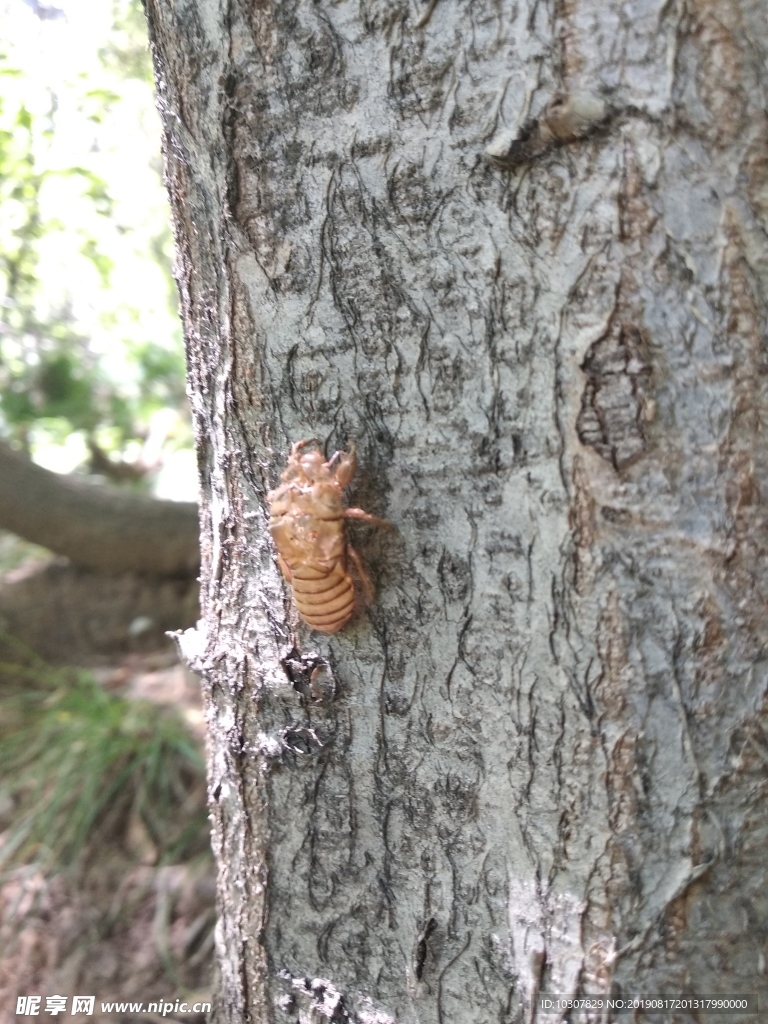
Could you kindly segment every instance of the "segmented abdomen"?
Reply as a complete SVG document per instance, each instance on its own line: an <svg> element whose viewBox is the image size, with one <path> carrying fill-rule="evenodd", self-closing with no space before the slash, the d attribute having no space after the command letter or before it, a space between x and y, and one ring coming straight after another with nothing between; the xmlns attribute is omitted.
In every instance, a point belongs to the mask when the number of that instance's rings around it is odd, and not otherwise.
<svg viewBox="0 0 768 1024"><path fill-rule="evenodd" d="M292 588L297 608L304 621L313 628L328 633L334 633L343 628L353 615L355 596L352 579L338 561L332 568L316 564L303 564L292 569Z"/></svg>

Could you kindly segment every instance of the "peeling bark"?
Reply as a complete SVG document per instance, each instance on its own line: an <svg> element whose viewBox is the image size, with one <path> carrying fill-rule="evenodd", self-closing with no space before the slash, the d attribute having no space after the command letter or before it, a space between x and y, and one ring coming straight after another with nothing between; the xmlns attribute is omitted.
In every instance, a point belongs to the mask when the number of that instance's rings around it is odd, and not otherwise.
<svg viewBox="0 0 768 1024"><path fill-rule="evenodd" d="M178 269L203 488L203 621L183 647L206 679L210 741L210 796L219 873L221 989L216 1021L532 1022L538 995L759 992L768 999L762 938L768 922L765 876L768 643L765 488L768 477L766 339L768 276L768 132L763 71L768 54L768 10L762 0L700 0L630 5L623 1L338 0L334 4L147 0L179 254ZM360 529L354 540L377 584L377 603L335 638L312 634L294 615L268 539L265 503L293 440L315 436L331 451L357 441L361 470L353 501L397 525L395 540ZM612 115L596 130L553 132L553 144L528 146L564 96L601 96ZM502 171L483 155L501 134L518 155Z"/></svg>
<svg viewBox="0 0 768 1024"><path fill-rule="evenodd" d="M582 444L592 447L618 470L628 465L645 450L646 442L643 422L647 416L648 405L646 400L647 384L650 368L643 355L643 346L640 332L629 324L614 328L603 338L591 346L582 365L587 381L582 397L582 404L577 423L577 433Z"/></svg>

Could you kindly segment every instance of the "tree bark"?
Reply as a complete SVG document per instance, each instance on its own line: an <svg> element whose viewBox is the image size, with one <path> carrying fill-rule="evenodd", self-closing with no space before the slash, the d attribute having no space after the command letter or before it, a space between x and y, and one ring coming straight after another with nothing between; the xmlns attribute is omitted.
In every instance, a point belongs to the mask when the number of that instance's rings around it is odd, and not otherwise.
<svg viewBox="0 0 768 1024"><path fill-rule="evenodd" d="M203 493L203 621L183 646L206 678L214 846L219 865L221 987L216 1022L346 1020L367 1024L543 1020L536 996L761 993L765 999L766 877L766 555L768 204L768 141L764 92L768 12L762 0L691 0L629 5L623 0L429 0L361 0L219 3L214 0L147 0L179 257L179 276ZM354 539L379 586L377 602L337 637L312 634L294 615L266 530L265 493L276 484L291 441L316 436L332 451L356 440L362 468L352 500L398 527L395 540L361 527Z"/></svg>
<svg viewBox="0 0 768 1024"><path fill-rule="evenodd" d="M68 558L77 565L112 575L131 573L164 577L191 577L199 565L199 528L196 504L160 500L132 492L97 486L45 470L0 442L0 527Z"/></svg>

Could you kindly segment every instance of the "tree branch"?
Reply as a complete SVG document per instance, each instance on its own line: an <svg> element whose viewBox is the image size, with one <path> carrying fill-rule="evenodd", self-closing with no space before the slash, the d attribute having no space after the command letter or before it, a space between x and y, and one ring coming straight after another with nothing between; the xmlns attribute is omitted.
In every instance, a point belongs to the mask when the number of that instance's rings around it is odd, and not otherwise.
<svg viewBox="0 0 768 1024"><path fill-rule="evenodd" d="M44 470L0 442L0 527L67 557L76 564L114 575L129 572L158 576L190 576L196 573L199 563L199 530L196 504L164 501L138 494L99 486Z"/></svg>

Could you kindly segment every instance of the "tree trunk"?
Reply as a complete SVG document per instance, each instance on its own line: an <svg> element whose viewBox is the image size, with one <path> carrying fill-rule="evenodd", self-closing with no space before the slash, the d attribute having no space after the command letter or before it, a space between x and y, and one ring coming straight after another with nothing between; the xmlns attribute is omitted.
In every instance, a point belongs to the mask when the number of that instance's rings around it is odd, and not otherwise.
<svg viewBox="0 0 768 1024"><path fill-rule="evenodd" d="M765 300L768 289L768 135L764 105L768 12L763 0L685 0L641 5L618 0L428 0L253 1L147 0L179 253L178 267L203 488L203 623L183 644L207 680L211 806L219 870L221 991L215 1021L480 1024L541 1019L536 996L761 993L766 999L766 682L768 638L765 489L768 473ZM362 467L351 500L396 524L394 539L360 526L354 539L379 588L376 602L336 637L313 633L296 618L267 533L266 492L275 485L292 441L317 436L330 452L356 441Z"/></svg>

